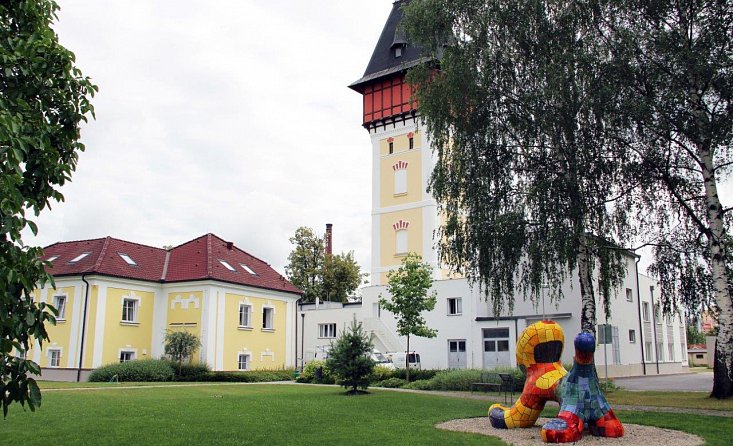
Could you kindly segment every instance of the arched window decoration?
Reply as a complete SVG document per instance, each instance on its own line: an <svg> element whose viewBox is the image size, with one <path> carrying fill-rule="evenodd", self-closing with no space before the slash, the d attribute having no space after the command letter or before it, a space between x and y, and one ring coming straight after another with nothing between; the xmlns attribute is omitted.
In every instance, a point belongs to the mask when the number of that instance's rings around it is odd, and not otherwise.
<svg viewBox="0 0 733 446"><path fill-rule="evenodd" d="M394 177L394 193L395 195L407 193L407 169L408 163L403 161L399 161L393 165Z"/></svg>
<svg viewBox="0 0 733 446"><path fill-rule="evenodd" d="M396 254L400 255L408 253L408 230L409 222L405 221L401 219L392 226L395 231L396 239Z"/></svg>

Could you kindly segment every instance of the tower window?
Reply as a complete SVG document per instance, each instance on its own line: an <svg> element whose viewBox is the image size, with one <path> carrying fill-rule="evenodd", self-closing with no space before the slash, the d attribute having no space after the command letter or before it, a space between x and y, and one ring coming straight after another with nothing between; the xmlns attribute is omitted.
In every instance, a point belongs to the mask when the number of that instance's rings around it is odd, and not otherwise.
<svg viewBox="0 0 733 446"><path fill-rule="evenodd" d="M402 229L397 231L396 232L396 254L406 254L408 250L408 233L407 229Z"/></svg>
<svg viewBox="0 0 733 446"><path fill-rule="evenodd" d="M401 46L397 46L396 48L395 46L395 56L396 58L400 58L402 55L402 48Z"/></svg>
<svg viewBox="0 0 733 446"><path fill-rule="evenodd" d="M387 143L389 144L389 154L393 154L394 152L394 143L392 142Z"/></svg>
<svg viewBox="0 0 733 446"><path fill-rule="evenodd" d="M409 140L409 150L412 150L414 147L414 139L413 137L409 137L408 142Z"/></svg>

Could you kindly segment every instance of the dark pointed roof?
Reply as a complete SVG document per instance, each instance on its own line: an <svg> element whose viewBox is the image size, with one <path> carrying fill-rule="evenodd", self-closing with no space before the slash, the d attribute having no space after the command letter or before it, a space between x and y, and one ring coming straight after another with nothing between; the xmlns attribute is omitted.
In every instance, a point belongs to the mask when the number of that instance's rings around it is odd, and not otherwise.
<svg viewBox="0 0 733 446"><path fill-rule="evenodd" d="M409 3L409 0L398 0L393 3L393 7L385 25L363 76L348 87L360 92L364 84L376 79L405 70L429 59L421 56L421 49L410 43L407 39L399 26L403 18L402 5ZM402 46L402 57L395 57L395 46Z"/></svg>
<svg viewBox="0 0 733 446"><path fill-rule="evenodd" d="M43 259L51 262L48 272L56 277L92 274L164 283L204 280L213 280L297 294L303 293L278 273L267 263L213 234L207 234L168 250L135 243L109 237L96 239L55 243L45 248ZM127 257L133 264L129 263L123 256Z"/></svg>

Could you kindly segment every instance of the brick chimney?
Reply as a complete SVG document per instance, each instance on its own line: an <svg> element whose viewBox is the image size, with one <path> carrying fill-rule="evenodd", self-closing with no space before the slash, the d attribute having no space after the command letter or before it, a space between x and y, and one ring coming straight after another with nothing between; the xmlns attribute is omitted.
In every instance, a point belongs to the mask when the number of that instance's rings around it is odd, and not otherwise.
<svg viewBox="0 0 733 446"><path fill-rule="evenodd" d="M326 227L326 245L325 249L327 255L332 255L332 227L333 225L327 222Z"/></svg>

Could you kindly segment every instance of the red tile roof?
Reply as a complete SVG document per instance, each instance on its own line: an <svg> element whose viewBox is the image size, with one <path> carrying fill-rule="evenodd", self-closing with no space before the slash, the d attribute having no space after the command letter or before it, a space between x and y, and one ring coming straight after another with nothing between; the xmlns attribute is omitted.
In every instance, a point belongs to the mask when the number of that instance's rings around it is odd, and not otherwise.
<svg viewBox="0 0 733 446"><path fill-rule="evenodd" d="M47 271L56 277L85 274L95 274L163 283L203 280L213 280L298 294L303 293L278 273L268 264L213 234L208 234L168 250L130 242L109 237L97 239L56 243L44 248L44 260L56 257ZM134 261L134 265L128 264L120 254L126 255ZM70 261L83 253L89 254L75 263ZM229 270L221 261L226 262L234 271ZM248 272L243 265L252 270L255 274Z"/></svg>

